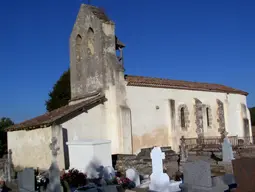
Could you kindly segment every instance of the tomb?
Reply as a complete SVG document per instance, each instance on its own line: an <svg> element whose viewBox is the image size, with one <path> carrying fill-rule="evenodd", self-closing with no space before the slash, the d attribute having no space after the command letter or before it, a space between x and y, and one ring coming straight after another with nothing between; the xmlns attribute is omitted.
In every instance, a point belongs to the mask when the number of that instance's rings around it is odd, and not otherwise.
<svg viewBox="0 0 255 192"><path fill-rule="evenodd" d="M67 143L69 151L69 154L70 168L74 168L83 172L86 172L89 167L92 163L96 163L105 167L106 166L112 166L111 149L111 141L107 140L92 140L86 139L88 140L75 140L68 142Z"/></svg>

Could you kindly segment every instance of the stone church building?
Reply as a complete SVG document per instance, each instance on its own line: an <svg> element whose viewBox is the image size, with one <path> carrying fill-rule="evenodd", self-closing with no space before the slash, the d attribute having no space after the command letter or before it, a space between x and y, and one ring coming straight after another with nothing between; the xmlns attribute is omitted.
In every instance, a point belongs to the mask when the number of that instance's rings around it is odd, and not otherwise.
<svg viewBox="0 0 255 192"><path fill-rule="evenodd" d="M124 67L128 67L128 63L124 65L123 50L125 46L116 36L114 22L110 20L104 12L93 6L82 4L70 37L70 62L71 84L71 99L68 105L8 128L8 147L13 153L13 161L15 166L48 168L51 161L51 155L49 144L53 136L57 137L60 148L58 159L60 168L66 168L67 151L66 142L72 140L76 135L81 139L106 139L111 141L112 154L137 154L141 148L156 146L170 146L178 153L179 140L181 136L188 138L219 136L223 131L227 131L229 136L251 136L250 116L246 99L248 93L237 89L218 84L202 83L138 76L124 75Z"/></svg>

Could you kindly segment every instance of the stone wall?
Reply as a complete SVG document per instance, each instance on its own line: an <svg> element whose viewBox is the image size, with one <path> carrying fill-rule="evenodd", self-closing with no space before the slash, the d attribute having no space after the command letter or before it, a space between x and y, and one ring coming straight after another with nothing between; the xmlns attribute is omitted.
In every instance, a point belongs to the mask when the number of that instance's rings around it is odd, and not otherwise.
<svg viewBox="0 0 255 192"><path fill-rule="evenodd" d="M127 169L130 168L134 168L142 175L150 175L152 172L152 167L150 155L152 148L143 148L145 149L141 149L141 151L137 156L135 155L131 155L119 154L113 155L112 160L113 158L113 164L114 168L124 174ZM162 152L165 152L165 160L163 161L164 165L164 169L168 174L170 176L174 175L177 170L178 170L178 166L177 162L178 156L171 148L172 147L163 147L161 148Z"/></svg>

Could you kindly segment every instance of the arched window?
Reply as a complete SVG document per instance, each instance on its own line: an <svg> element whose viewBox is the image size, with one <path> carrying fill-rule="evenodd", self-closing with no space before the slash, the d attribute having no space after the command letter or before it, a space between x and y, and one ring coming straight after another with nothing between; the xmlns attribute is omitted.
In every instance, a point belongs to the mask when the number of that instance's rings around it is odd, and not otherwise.
<svg viewBox="0 0 255 192"><path fill-rule="evenodd" d="M76 61L79 62L80 62L82 58L81 55L81 49L82 37L78 34L76 38Z"/></svg>
<svg viewBox="0 0 255 192"><path fill-rule="evenodd" d="M178 109L179 125L180 129L183 131L187 131L189 127L190 122L189 119L189 113L187 105L183 104L182 104L180 105L179 105Z"/></svg>
<svg viewBox="0 0 255 192"><path fill-rule="evenodd" d="M181 117L181 128L185 128L185 111L184 107L182 107L180 112L181 114L180 113Z"/></svg>
<svg viewBox="0 0 255 192"><path fill-rule="evenodd" d="M90 56L94 54L94 32L92 28L89 28L87 34L88 40L87 44L88 52L89 57Z"/></svg>
<svg viewBox="0 0 255 192"><path fill-rule="evenodd" d="M207 125L209 128L210 124L210 120L209 116L210 110L209 112L209 107L207 107L206 110L206 115Z"/></svg>

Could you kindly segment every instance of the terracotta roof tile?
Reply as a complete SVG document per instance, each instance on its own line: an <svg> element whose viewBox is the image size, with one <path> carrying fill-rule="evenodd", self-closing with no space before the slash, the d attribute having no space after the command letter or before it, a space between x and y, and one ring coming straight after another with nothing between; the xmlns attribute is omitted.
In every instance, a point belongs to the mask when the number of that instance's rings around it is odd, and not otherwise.
<svg viewBox="0 0 255 192"><path fill-rule="evenodd" d="M244 91L233 88L226 86L218 84L204 83L175 80L166 79L158 78L146 77L138 76L126 75L125 77L128 86L132 86L153 87L161 88L180 89L192 90L203 91L219 92L226 93L234 93L244 95L248 95L248 93Z"/></svg>
<svg viewBox="0 0 255 192"><path fill-rule="evenodd" d="M75 117L78 114L82 113L100 103L104 102L105 100L105 96L103 95L99 95L92 98L91 98L79 103L71 105L67 105L57 109L50 112L48 112L40 116L34 118L12 126L5 129L5 131L6 131L29 130L34 129L47 127L52 125L52 124L56 123L60 124L65 118L72 117L72 113Z"/></svg>

